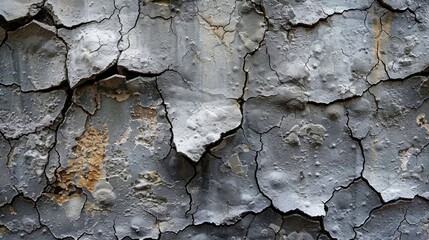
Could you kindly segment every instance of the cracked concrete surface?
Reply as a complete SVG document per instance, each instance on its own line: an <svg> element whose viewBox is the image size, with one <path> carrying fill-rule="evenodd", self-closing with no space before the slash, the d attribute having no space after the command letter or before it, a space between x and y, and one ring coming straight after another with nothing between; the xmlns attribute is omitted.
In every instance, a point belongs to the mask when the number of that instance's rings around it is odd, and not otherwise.
<svg viewBox="0 0 429 240"><path fill-rule="evenodd" d="M0 9L0 239L289 239L429 239L429 106L428 3L424 0L364 0L360 1L270 0L109 0L97 1L75 0L4 0Z"/></svg>

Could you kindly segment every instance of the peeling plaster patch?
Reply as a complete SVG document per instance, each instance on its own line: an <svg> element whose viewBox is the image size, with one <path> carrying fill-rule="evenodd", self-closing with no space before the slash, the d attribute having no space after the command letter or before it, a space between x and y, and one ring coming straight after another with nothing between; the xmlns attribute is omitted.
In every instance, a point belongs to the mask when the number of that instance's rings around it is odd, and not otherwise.
<svg viewBox="0 0 429 240"><path fill-rule="evenodd" d="M65 103L66 98L65 91L61 90L55 90L48 92L34 92L24 93L15 87L2 87L0 90L0 130L6 138L17 138L25 134L33 133L34 132L53 125L56 119L58 118Z"/></svg>
<svg viewBox="0 0 429 240"><path fill-rule="evenodd" d="M429 11L429 4L424 1L416 1L419 10L414 14L408 11L402 13L390 12L382 16L381 22L385 30L381 33L381 37L390 40L384 44L380 45L380 58L385 64L389 77L395 79L404 78L416 72L422 71L428 66L429 60L428 56L422 53L429 49L429 42L427 39L426 29L428 28L429 24L425 16ZM417 21L413 19L417 17ZM406 28L402 26L410 26Z"/></svg>
<svg viewBox="0 0 429 240"><path fill-rule="evenodd" d="M372 47L367 44L374 40L364 22L367 15L364 11L353 11L333 16L316 28L297 27L292 29L287 33L282 31L268 31L265 40L270 67L276 74L277 79L273 74L268 86L272 95L278 93L278 87L291 88L296 88L307 95L309 100L319 103L327 103L361 94L368 88L368 84L365 80L369 72L378 61L374 56ZM248 81L261 81L260 67L250 68L250 76L256 78ZM267 58L260 53L250 57L250 61L257 62L263 61L254 58ZM270 93L265 90L264 96ZM354 26L353 29L347 26Z"/></svg>
<svg viewBox="0 0 429 240"><path fill-rule="evenodd" d="M60 126L57 132L57 141L55 147L55 153L50 155L51 158L49 162L45 172L47 176L51 183L55 182L58 177L56 170L61 166L65 167L67 163L67 160L73 157L72 149L76 146L77 142L76 141L77 138L82 135L85 130L85 124L87 120L87 114L79 107L74 104L72 104L65 114L65 118L63 122Z"/></svg>
<svg viewBox="0 0 429 240"><path fill-rule="evenodd" d="M72 221L75 221L79 219L80 215L84 205L85 201L86 200L84 196L71 196L68 200L63 206L64 207L66 216Z"/></svg>
<svg viewBox="0 0 429 240"><path fill-rule="evenodd" d="M362 225L369 216L371 210L381 205L381 202L377 194L362 180L358 180L350 185L349 187L340 189L334 193L332 198L326 203L328 210L324 220L324 224L326 229L330 234L333 237L337 239L353 239L355 235L354 228Z"/></svg>
<svg viewBox="0 0 429 240"><path fill-rule="evenodd" d="M114 1L109 0L99 1L91 1L79 0L71 2L66 0L47 0L45 4L48 9L52 12L53 18L56 24L63 25L67 27L72 27L83 23L94 22L99 22L111 16L115 10Z"/></svg>
<svg viewBox="0 0 429 240"><path fill-rule="evenodd" d="M49 159L49 152L54 145L55 137L55 133L52 131L46 131L46 130L38 133L26 135L17 140L11 141L13 148L9 156L9 160L7 166L13 177L14 186L26 197L30 198L35 201L41 195L45 188L47 183L44 172Z"/></svg>
<svg viewBox="0 0 429 240"><path fill-rule="evenodd" d="M172 122L174 141L177 148L178 152L183 153L193 161L198 162L205 150L206 146L220 139L222 133L225 133L239 126L241 122L242 117L239 104L234 100L230 100L221 95L214 95L201 91L195 90L184 81L187 81L175 72L169 71L157 78L160 89L168 109L167 110Z"/></svg>
<svg viewBox="0 0 429 240"><path fill-rule="evenodd" d="M171 133L162 98L159 94L155 78L139 77L126 81L120 76L92 84L85 84L82 88L88 88L93 90L83 92L79 99L79 105L86 109L94 109L94 105L99 106L87 121L70 118L70 123L67 117L64 123L64 130L71 128L81 129L86 124L102 130L104 125L110 130L104 153L103 168L104 173L92 192L87 194L88 199L83 210L94 214L98 218L108 213L109 219L115 219L116 236L134 236L138 238L144 236L157 236L160 230L177 232L193 222L190 215L185 214L189 207L190 198L186 191L185 185L194 174L192 166L182 158L170 147ZM66 138L59 149L60 156L68 158L74 153L66 151L76 144L73 138ZM94 92L99 95L99 103L95 104L93 98L89 97ZM116 99L116 94L129 96L123 99ZM67 161L62 161L62 166L68 166ZM78 111L72 115L80 116ZM99 184L106 187L98 189ZM135 142L138 138L143 142ZM141 218L133 219L142 215L143 221Z"/></svg>
<svg viewBox="0 0 429 240"><path fill-rule="evenodd" d="M288 21L293 25L300 25L311 26L328 17L335 14L344 14L345 11L355 10L357 9L364 10L370 7L373 1L367 0L340 0L336 1L322 0L323 1L315 0L303 0L286 2L278 0L272 1L262 0L264 6L268 8L268 18L282 23ZM272 15L275 13L279 13L281 17Z"/></svg>
<svg viewBox="0 0 429 240"><path fill-rule="evenodd" d="M368 135L362 140L362 144L366 158L365 167L363 175L376 190L379 191L385 201L389 201L399 198L412 198L417 195L427 195L428 163L424 160L428 157L426 147L429 141L426 129L422 128L425 124L420 115L422 113L428 112L428 103L424 101L425 97L420 97L418 92L422 82L427 78L415 77L400 82L384 82L377 85L370 89L371 96L367 98L371 105L375 105L377 110L370 117L366 117L365 124L358 122L354 118L350 118L349 124L356 126L368 126ZM390 162L385 160L390 158Z"/></svg>
<svg viewBox="0 0 429 240"><path fill-rule="evenodd" d="M3 72L0 76L0 83L8 85L15 84L19 85L23 91L47 89L59 85L66 80L65 72L66 50L66 46L60 39L56 37L55 28L36 21L33 21L28 24L14 31L8 33L7 41L0 47L0 72Z"/></svg>
<svg viewBox="0 0 429 240"><path fill-rule="evenodd" d="M259 165L257 176L262 192L268 196L273 202L274 206L285 212L298 209L311 216L318 216L325 215L323 202L327 201L336 187L347 184L360 175L362 168L363 158L357 142L350 137L346 124L347 119L344 113L333 119L331 113L325 111L323 107L311 105L307 105L305 109L286 116L282 118L281 110L272 111L271 114L276 113L277 119L283 119L280 125L263 134L261 139L263 146L257 160ZM300 144L292 144L284 142L285 132L294 132L299 136ZM260 121L255 116L247 115L246 122ZM244 108L250 108L255 106L246 104Z"/></svg>
<svg viewBox="0 0 429 240"><path fill-rule="evenodd" d="M69 83L72 88L88 79L92 78L96 75L104 71L115 63L119 53L117 45L120 38L119 31L121 27L116 12L110 19L106 19L98 23L90 23L74 29L68 29L62 28L58 30L59 36L65 40L69 48L67 55L67 65L68 79Z"/></svg>
<svg viewBox="0 0 429 240"><path fill-rule="evenodd" d="M0 15L7 21L12 21L29 16L33 16L37 14L39 10L38 5L41 5L43 2L43 0L4 0L1 5L0 8Z"/></svg>
<svg viewBox="0 0 429 240"><path fill-rule="evenodd" d="M62 168L58 173L59 177L55 183L56 187L61 189L59 193L52 195L53 199L58 202L67 202L71 192L75 186L88 189L88 191L92 192L96 184L101 177L106 144L108 139L107 129L100 130L90 125L82 134L81 136L76 139L76 146L74 146L72 156L67 162L67 166Z"/></svg>
<svg viewBox="0 0 429 240"><path fill-rule="evenodd" d="M141 14L139 19L137 21L136 27L131 29L128 34L124 35L124 39L127 39L127 44L129 47L124 50L119 57L118 61L118 65L126 68L129 70L150 73L159 73L169 68L173 61L175 60L173 50L181 51L176 42L175 37L170 28L171 23L172 22L160 19L152 19L148 16Z"/></svg>

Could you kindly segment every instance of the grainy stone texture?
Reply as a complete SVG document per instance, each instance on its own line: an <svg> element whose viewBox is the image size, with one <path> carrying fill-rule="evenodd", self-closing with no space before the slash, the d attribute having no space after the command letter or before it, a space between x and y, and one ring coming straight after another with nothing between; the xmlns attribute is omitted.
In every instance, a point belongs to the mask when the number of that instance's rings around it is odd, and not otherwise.
<svg viewBox="0 0 429 240"><path fill-rule="evenodd" d="M0 5L0 239L76 239L87 240L132 239L271 239L281 240L372 239L429 239L429 212L429 77L429 3L425 0L295 0L291 1L273 0L99 0L5 0Z"/></svg>

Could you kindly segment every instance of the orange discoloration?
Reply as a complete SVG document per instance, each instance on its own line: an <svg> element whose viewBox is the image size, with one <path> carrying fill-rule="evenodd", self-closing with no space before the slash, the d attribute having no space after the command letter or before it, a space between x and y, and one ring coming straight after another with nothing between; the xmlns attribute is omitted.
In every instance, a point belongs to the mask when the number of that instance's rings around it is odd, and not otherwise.
<svg viewBox="0 0 429 240"><path fill-rule="evenodd" d="M92 193L94 187L99 180L102 173L103 164L105 149L108 139L107 131L100 130L92 127L87 128L80 137L76 139L77 143L73 150L76 157L68 160L68 163L66 168L58 172L58 181L54 184L57 189L61 190L53 194L48 194L52 199L59 203L66 202L72 196L80 193L74 187L85 188Z"/></svg>
<svg viewBox="0 0 429 240"><path fill-rule="evenodd" d="M133 106L133 111L132 116L131 114L132 119L156 119L157 113L156 109L147 107L144 107L138 104L137 104Z"/></svg>
<svg viewBox="0 0 429 240"><path fill-rule="evenodd" d="M16 210L13 206L9 206L9 210L11 215L16 215L17 214Z"/></svg>
<svg viewBox="0 0 429 240"><path fill-rule="evenodd" d="M429 125L426 120L425 118L425 114L419 114L416 119L416 124L420 127L426 129L427 134L429 135Z"/></svg>
<svg viewBox="0 0 429 240"><path fill-rule="evenodd" d="M372 18L373 18L371 23L372 29L372 33L374 34L374 38L373 47L374 57L377 61L376 65L375 65L371 71L371 74L373 74L375 81L370 83L374 84L378 83L382 77L382 72L385 71L383 62L380 60L383 53L383 46L388 43L389 39L384 37L389 33L391 24L391 14L389 13L385 14L381 20L375 13L373 9L372 13Z"/></svg>

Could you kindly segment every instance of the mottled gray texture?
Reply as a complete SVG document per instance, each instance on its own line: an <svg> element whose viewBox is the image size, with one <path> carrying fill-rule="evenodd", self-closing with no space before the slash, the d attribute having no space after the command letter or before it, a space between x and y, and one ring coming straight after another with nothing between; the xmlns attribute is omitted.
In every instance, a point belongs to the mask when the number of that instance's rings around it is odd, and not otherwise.
<svg viewBox="0 0 429 240"><path fill-rule="evenodd" d="M115 9L114 1L107 0L101 1L95 1L75 0L71 2L67 0L47 0L45 3L46 6L52 13L53 18L56 24L63 25L67 27L72 27L76 25L83 24L89 22L100 22L103 20L112 16Z"/></svg>
<svg viewBox="0 0 429 240"><path fill-rule="evenodd" d="M361 180L359 180L346 187L334 192L333 197L325 204L328 208L324 221L325 229L330 233L332 237L339 239L353 239L355 235L354 228L362 225L367 218L371 211L373 209L381 205L381 201L376 193L369 187L367 183Z"/></svg>
<svg viewBox="0 0 429 240"><path fill-rule="evenodd" d="M113 65L117 58L119 53L117 45L120 38L120 24L117 13L109 19L105 19L99 23L92 23L86 24L78 28L74 28L70 30L63 28L59 29L58 34L67 43L68 47L67 60L68 80L71 87L74 87L86 80L94 77L94 75L106 70L109 66ZM104 31L97 31L101 28Z"/></svg>
<svg viewBox="0 0 429 240"><path fill-rule="evenodd" d="M27 134L35 132L52 125L60 115L66 99L65 91L61 90L55 90L47 92L22 92L18 87L2 87L0 90L0 132L7 138L17 138Z"/></svg>
<svg viewBox="0 0 429 240"><path fill-rule="evenodd" d="M257 176L260 182L262 191L273 200L274 206L285 212L298 209L312 216L319 216L325 214L323 203L327 201L336 187L346 185L359 176L363 166L363 157L357 141L351 138L347 126L347 118L343 106L336 104L326 108L309 104L304 106L304 109L298 109L287 115L286 108L272 104L270 108L265 108L264 112L278 121L274 124L269 125L270 121L262 121L263 115L253 109L258 105L255 98L247 101L245 108L248 124L263 135L261 139L263 147L257 159L260 167L257 172Z"/></svg>
<svg viewBox="0 0 429 240"><path fill-rule="evenodd" d="M40 227L40 224L38 220L38 214L34 206L34 202L30 200L26 199L22 197L16 197L12 203L4 206L0 209L0 225L4 226L10 231L14 232L23 231L27 233L30 233Z"/></svg>
<svg viewBox="0 0 429 240"><path fill-rule="evenodd" d="M429 106L428 49L429 5L426 0L320 0L109 0L97 1L75 0L5 0L0 5L0 239L128 240L133 239L236 239L314 240L343 239L428 239L429 185Z"/></svg>
<svg viewBox="0 0 429 240"><path fill-rule="evenodd" d="M370 216L361 227L356 229L357 234L356 239L377 239L381 238L386 239L427 239L429 236L427 225L429 216L429 205L426 199L416 198L412 200L402 200L392 203L387 204L373 211Z"/></svg>
<svg viewBox="0 0 429 240"><path fill-rule="evenodd" d="M197 174L188 185L188 190L191 194L192 198L192 206L191 213L193 213L194 219L196 224L207 222L218 224L230 223L234 223L241 214L251 211L256 213L260 212L270 204L269 200L262 195L259 191L255 176L256 165L255 160L256 152L250 149L248 143L244 137L242 131L238 130L236 134L226 138L209 154L202 158L196 168Z"/></svg>

